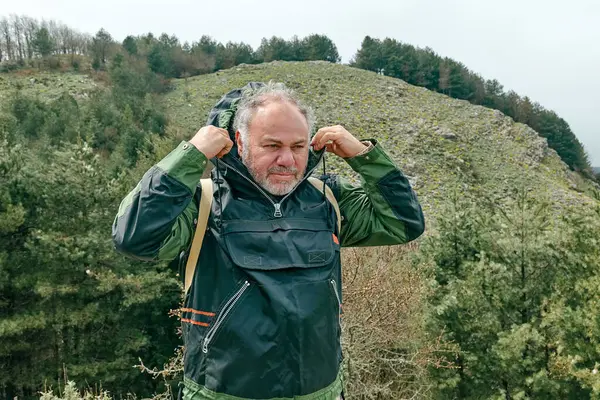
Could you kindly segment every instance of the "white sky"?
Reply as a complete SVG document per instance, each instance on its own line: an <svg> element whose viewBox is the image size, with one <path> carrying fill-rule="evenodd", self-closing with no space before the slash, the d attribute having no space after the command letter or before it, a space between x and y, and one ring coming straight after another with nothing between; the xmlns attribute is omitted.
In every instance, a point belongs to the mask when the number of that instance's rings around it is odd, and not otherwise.
<svg viewBox="0 0 600 400"><path fill-rule="evenodd" d="M243 41L256 48L263 37L280 36L288 39L295 34L302 37L312 33L325 34L335 42L344 62L348 62L359 47L365 35L383 39L389 37L421 47L429 46L440 55L455 59L486 78L497 78L507 90L511 89L556 112L567 121L588 152L593 165L600 166L600 131L596 118L600 116L600 38L600 0L504 0L500 1L470 0L318 0L300 0L295 3L278 0L265 0L261 2L238 0L219 1L185 0L110 0L96 1L70 0L0 0L0 15L23 14L33 17L59 20L76 29L93 34L103 26L115 39L122 40L126 35L150 32L175 34L182 41L194 41L206 34L221 42Z"/></svg>

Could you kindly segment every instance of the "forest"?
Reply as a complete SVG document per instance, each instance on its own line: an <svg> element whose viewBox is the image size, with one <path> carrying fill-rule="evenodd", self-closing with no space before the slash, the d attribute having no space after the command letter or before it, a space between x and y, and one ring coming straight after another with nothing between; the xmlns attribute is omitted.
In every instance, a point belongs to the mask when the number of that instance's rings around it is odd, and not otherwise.
<svg viewBox="0 0 600 400"><path fill-rule="evenodd" d="M415 244L374 249L344 249L344 344L348 399L577 399L600 398L600 303L600 197L586 153L567 123L552 111L470 71L464 64L392 39L365 38L349 66L342 66L335 44L323 34L291 39L265 38L256 50L243 42L223 44L208 36L183 44L174 35L131 35L118 42L104 29L91 36L58 23L14 15L0 19L0 383L0 398L67 398L85 390L99 397L175 399L181 378L181 346L179 312L181 281L177 263L139 263L115 253L109 231L121 199L136 185L142 174L198 128L194 119L205 120L207 110L227 89L247 80L280 79L309 98L315 92L338 111L318 103L317 117L322 124L345 118L356 132L368 132L383 142L412 180L426 211L429 232ZM440 129L437 112L452 121ZM435 93L417 94L413 86L424 87ZM390 106L398 98L402 109Z"/></svg>

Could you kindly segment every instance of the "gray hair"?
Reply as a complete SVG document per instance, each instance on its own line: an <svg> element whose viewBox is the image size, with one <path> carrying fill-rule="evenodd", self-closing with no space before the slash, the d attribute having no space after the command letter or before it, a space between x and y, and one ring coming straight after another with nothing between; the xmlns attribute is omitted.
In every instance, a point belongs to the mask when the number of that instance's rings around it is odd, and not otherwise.
<svg viewBox="0 0 600 400"><path fill-rule="evenodd" d="M243 92L242 97L238 105L232 128L240 133L242 143L248 143L249 132L248 128L258 108L262 107L272 101L279 101L286 102L297 107L301 114L305 117L307 122L309 139L316 121L313 110L299 99L294 91L288 88L282 83L278 83L272 81L256 90L247 90Z"/></svg>

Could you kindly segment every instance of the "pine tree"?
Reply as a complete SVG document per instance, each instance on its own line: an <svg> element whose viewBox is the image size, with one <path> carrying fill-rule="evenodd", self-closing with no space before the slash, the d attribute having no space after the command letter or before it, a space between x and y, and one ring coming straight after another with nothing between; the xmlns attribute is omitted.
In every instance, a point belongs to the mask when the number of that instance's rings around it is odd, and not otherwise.
<svg viewBox="0 0 600 400"><path fill-rule="evenodd" d="M102 28L97 33L93 38L91 47L92 55L93 59L99 61L103 65L105 64L109 56L109 52L110 48L113 43L112 37L107 31Z"/></svg>
<svg viewBox="0 0 600 400"><path fill-rule="evenodd" d="M133 36L129 35L123 41L122 45L125 50L131 55L136 55L138 52L138 50L135 38Z"/></svg>
<svg viewBox="0 0 600 400"><path fill-rule="evenodd" d="M54 44L51 38L47 29L44 27L39 29L36 33L32 44L35 52L41 56L46 57L50 55L54 49Z"/></svg>
<svg viewBox="0 0 600 400"><path fill-rule="evenodd" d="M582 319L584 313L594 311L597 303L592 300L600 291L590 280L600 272L597 238L600 234L600 214L592 214L584 210L570 210L567 218L557 219L549 203L522 185L513 195L503 200L488 201L468 192L455 195L441 215L438 235L429 241L424 250L435 263L435 284L430 298L429 327L432 334L443 332L446 340L456 346L455 369L432 370L439 387L438 397L471 399L556 398L574 399L589 398L591 389L600 390L592 370L597 367L594 333L600 329L600 320Z"/></svg>
<svg viewBox="0 0 600 400"><path fill-rule="evenodd" d="M142 355L148 364L161 365L176 345L175 322L167 317L167 310L178 302L178 285L164 267L141 265L116 256L108 233L119 201L131 183L112 179L90 148L85 145L71 145L59 147L8 146L4 137L0 150L0 272L0 371L0 392L7 398L30 396L36 394L45 382L51 384L61 381L64 373L81 384L96 382L116 395L139 391L148 395L153 384L133 367Z"/></svg>

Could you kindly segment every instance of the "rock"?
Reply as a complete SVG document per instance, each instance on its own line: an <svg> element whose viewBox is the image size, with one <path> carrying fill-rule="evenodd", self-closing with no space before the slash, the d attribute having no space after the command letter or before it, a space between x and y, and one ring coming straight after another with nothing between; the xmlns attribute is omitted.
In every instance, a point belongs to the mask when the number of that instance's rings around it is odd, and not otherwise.
<svg viewBox="0 0 600 400"><path fill-rule="evenodd" d="M530 136L531 140L530 145L528 146L526 154L533 162L533 163L537 164L543 160L548 154L548 144L547 139L540 136L531 128L527 127L526 135Z"/></svg>
<svg viewBox="0 0 600 400"><path fill-rule="evenodd" d="M463 108L471 106L471 105L472 104L465 100L454 100L451 104L452 107L457 108Z"/></svg>
<svg viewBox="0 0 600 400"><path fill-rule="evenodd" d="M31 84L35 84L36 83L36 79L34 78L32 78L29 80Z"/></svg>
<svg viewBox="0 0 600 400"><path fill-rule="evenodd" d="M405 176L408 178L410 185L414 188L418 185L419 179L417 176Z"/></svg>
<svg viewBox="0 0 600 400"><path fill-rule="evenodd" d="M406 164L405 164L402 169L405 175L414 175L417 171L417 166L415 162L410 162Z"/></svg>
<svg viewBox="0 0 600 400"><path fill-rule="evenodd" d="M439 135L446 139L450 140L454 140L458 139L458 136L450 130L447 128L443 127L439 127L436 131Z"/></svg>

